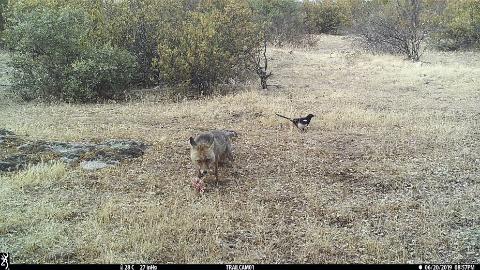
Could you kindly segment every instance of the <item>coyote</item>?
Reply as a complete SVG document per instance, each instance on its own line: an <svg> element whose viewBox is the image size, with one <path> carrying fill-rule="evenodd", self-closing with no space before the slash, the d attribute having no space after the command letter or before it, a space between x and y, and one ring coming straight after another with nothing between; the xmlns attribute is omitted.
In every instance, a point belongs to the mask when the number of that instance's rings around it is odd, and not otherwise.
<svg viewBox="0 0 480 270"><path fill-rule="evenodd" d="M212 164L214 170L215 178L218 184L218 164L224 162L226 158L233 162L232 147L229 138L237 136L236 132L225 130L216 130L200 134L196 138L190 137L191 153L191 159L198 171L198 178L201 178L207 174L209 169L212 169Z"/></svg>

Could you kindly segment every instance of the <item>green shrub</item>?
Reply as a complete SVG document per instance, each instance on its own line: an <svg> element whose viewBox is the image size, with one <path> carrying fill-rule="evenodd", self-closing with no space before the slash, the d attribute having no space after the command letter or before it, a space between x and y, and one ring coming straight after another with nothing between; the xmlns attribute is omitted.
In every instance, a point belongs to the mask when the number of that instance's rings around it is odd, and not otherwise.
<svg viewBox="0 0 480 270"><path fill-rule="evenodd" d="M155 63L163 80L170 85L193 86L201 92L219 83L224 82L231 78L235 78L244 71L248 63L248 57L250 52L259 45L258 34L258 29L252 19L252 12L245 1L225 0L213 0L209 1L202 1L197 7L191 7L191 10L183 8L174 13L177 19L165 22L159 30L158 51L159 57Z"/></svg>
<svg viewBox="0 0 480 270"><path fill-rule="evenodd" d="M113 2L99 6L93 6L92 10L96 10L99 24L105 29L99 34L103 37L107 37L109 41L117 47L123 48L132 54L135 58L137 65L137 69L134 75L133 80L136 85L147 86L155 85L159 79L159 74L152 64L154 59L158 58L157 47L158 33L160 28L165 27L163 23L169 15L168 12L178 6L179 2L175 3L170 0L157 1L157 0L126 0Z"/></svg>
<svg viewBox="0 0 480 270"><path fill-rule="evenodd" d="M301 41L304 35L303 19L303 15L300 2L293 0L250 0L250 5L253 9L255 14L255 21L263 27L263 31L267 41L275 45L281 46L284 42L292 43L296 43Z"/></svg>
<svg viewBox="0 0 480 270"><path fill-rule="evenodd" d="M85 17L82 13L76 10L60 10L56 11L40 7L28 12L16 14L11 20L12 25L6 29L6 42L13 54L11 63L14 69L13 77L14 89L25 99L60 97L64 84L66 80L68 67L80 56L83 49L82 39L84 41L87 28Z"/></svg>
<svg viewBox="0 0 480 270"><path fill-rule="evenodd" d="M14 69L13 78L13 90L26 100L37 99L51 100L56 99L74 102L78 101L83 102L116 97L128 86L134 66L134 59L126 51L91 42L89 38L91 22L85 11L71 7L50 7L41 5L19 12L13 12L9 18L9 24L5 32L6 43L12 54L11 64Z"/></svg>
<svg viewBox="0 0 480 270"><path fill-rule="evenodd" d="M65 101L80 101L84 102L99 99L119 99L124 97L124 92L120 90L125 90L131 81L134 75L135 63L135 58L127 52L107 45L102 48L89 49L83 56L72 63L70 73L67 80L65 89L63 93Z"/></svg>
<svg viewBox="0 0 480 270"><path fill-rule="evenodd" d="M303 1L303 9L305 13L305 17L304 21L306 32L310 34L318 34L322 33L337 34L339 29L347 24L347 17L346 15L347 11L345 7L336 2L312 1Z"/></svg>
<svg viewBox="0 0 480 270"><path fill-rule="evenodd" d="M9 2L5 40L12 54L12 59L14 91L27 100L39 98L49 100L55 99L81 102L121 98L127 87L161 85L194 87L202 91L232 79L240 80L252 74L252 58L264 37L260 27L267 24L257 20L248 0L122 0L17 0ZM275 20L277 28L290 19L291 13L282 11L282 19ZM293 4L295 0L267 0L275 2Z"/></svg>
<svg viewBox="0 0 480 270"><path fill-rule="evenodd" d="M442 50L449 50L468 49L473 48L480 49L480 1L476 0L465 0L463 1L449 1L446 8L441 15L437 24L439 25L436 32L432 34L432 44L436 47Z"/></svg>

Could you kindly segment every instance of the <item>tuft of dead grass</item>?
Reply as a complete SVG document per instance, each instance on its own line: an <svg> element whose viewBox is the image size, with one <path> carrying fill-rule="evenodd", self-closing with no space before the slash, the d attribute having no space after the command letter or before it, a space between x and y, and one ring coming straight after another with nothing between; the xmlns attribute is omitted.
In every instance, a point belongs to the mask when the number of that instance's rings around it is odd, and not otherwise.
<svg viewBox="0 0 480 270"><path fill-rule="evenodd" d="M54 182L57 182L62 180L66 173L67 169L65 164L60 162L55 162L51 163L41 163L30 166L26 169L17 173L10 177L10 180L13 185L22 189L28 187L40 185L44 186L48 186Z"/></svg>

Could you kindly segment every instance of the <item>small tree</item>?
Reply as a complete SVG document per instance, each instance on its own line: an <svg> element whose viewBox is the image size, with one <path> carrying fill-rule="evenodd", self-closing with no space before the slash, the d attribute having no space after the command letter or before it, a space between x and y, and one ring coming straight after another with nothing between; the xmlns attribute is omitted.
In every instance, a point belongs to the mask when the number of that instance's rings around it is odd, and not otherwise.
<svg viewBox="0 0 480 270"><path fill-rule="evenodd" d="M400 53L405 55L410 59L414 61L418 61L421 55L421 46L426 34L426 28L425 24L422 20L422 0L396 0L394 1L375 1L365 2L363 7L355 20L355 30L363 39L364 44L370 49L374 51L381 51L393 53Z"/></svg>
<svg viewBox="0 0 480 270"><path fill-rule="evenodd" d="M268 71L268 59L266 55L267 49L267 41L265 37L263 40L263 46L259 47L255 49L250 57L251 57L251 63L256 73L260 79L260 81L262 89L267 89L267 81L268 79L272 74L273 73Z"/></svg>
<svg viewBox="0 0 480 270"><path fill-rule="evenodd" d="M267 80L273 74L268 71L267 44L271 44L281 46L286 42L295 44L301 41L304 37L303 16L300 2L293 0L249 0L250 7L253 9L255 22L258 26L259 33L257 35L260 42L257 47L250 51L249 60L249 68L253 68L254 71L259 77L262 89L267 89Z"/></svg>

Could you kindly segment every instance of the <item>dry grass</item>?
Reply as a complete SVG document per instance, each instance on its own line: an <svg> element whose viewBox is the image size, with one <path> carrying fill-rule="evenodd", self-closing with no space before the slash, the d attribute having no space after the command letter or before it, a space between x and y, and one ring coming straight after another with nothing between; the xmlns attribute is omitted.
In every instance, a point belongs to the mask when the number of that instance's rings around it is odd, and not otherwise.
<svg viewBox="0 0 480 270"><path fill-rule="evenodd" d="M232 95L176 103L143 101L122 104L84 105L54 105L6 103L0 112L0 126L21 134L49 140L102 140L110 138L129 138L142 140L152 145L143 157L117 167L94 172L85 172L73 168L40 175L49 183L43 185L37 177L22 189L17 182L30 171L2 176L0 211L8 216L0 221L0 250L10 251L15 262L120 262L230 263L234 262L387 263L424 262L479 263L480 253L480 124L480 55L473 53L445 54L430 52L425 55L427 63L420 65L392 56L366 54L352 49L347 38L324 36L314 49L273 49L271 55L274 74L272 82L283 87L264 92L253 89ZM194 170L189 160L188 137L210 127L238 130L233 168L220 168L220 176L225 180L218 186L210 185L203 196L196 194L190 185ZM294 116L316 113L308 133L302 134L290 130L283 119L274 116L275 112Z"/></svg>
<svg viewBox="0 0 480 270"><path fill-rule="evenodd" d="M49 164L42 163L31 166L25 170L12 175L8 181L15 186L22 189L30 187L43 186L49 186L53 183L60 181L65 176L67 168L64 163L57 162Z"/></svg>

